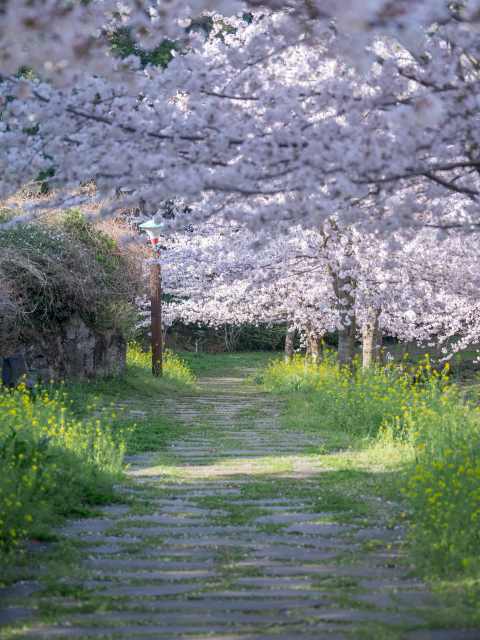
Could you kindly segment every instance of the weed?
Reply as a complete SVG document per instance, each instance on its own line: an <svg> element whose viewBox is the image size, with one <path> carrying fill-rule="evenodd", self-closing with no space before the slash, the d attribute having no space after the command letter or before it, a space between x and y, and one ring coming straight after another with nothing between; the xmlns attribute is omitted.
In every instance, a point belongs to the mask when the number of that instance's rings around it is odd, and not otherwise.
<svg viewBox="0 0 480 640"><path fill-rule="evenodd" d="M13 391L4 390L0 397L0 550L7 551L19 545L20 540L27 535L39 537L43 536L46 523L60 516L78 515L79 503L95 504L111 491L111 486L121 469L124 446L120 438L111 431L109 412L94 403L87 408L91 416L85 420L77 420L68 407L68 398L62 387L58 390L38 390L32 395L21 385Z"/></svg>
<svg viewBox="0 0 480 640"><path fill-rule="evenodd" d="M397 495L400 487L413 512L412 538L414 542L413 551L417 566L431 575L463 574L478 575L480 550L479 524L480 520L480 410L462 396L455 384L450 384L447 377L432 370L427 357L416 367L394 365L381 369L374 366L366 371L355 368L340 367L332 353L328 353L317 365L304 358L296 357L288 366L282 362L274 362L265 370L265 386L276 393L292 394L287 414L296 425L313 431L322 428L322 434L329 433L329 450L342 449L348 444L355 456L330 456L330 466L348 467L347 462L358 467L365 460L396 472L382 479L382 491Z"/></svg>
<svg viewBox="0 0 480 640"><path fill-rule="evenodd" d="M180 360L176 354L167 349L163 355L163 375L166 380L173 380L177 383L192 387L195 383L195 377L191 369L187 365L184 360ZM152 366L152 352L151 347L144 352L139 343L135 342L130 342L127 346L127 366L150 373Z"/></svg>

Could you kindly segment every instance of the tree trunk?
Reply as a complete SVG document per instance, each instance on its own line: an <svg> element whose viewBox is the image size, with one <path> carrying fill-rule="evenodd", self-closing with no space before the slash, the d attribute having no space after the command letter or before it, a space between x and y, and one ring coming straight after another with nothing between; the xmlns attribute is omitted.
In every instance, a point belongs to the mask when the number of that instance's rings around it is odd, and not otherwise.
<svg viewBox="0 0 480 640"><path fill-rule="evenodd" d="M363 369L366 370L372 362L373 354L375 347L375 342L378 332L378 311L370 309L368 313L367 318L362 330L363 344Z"/></svg>
<svg viewBox="0 0 480 640"><path fill-rule="evenodd" d="M435 337L436 339L436 358L437 362L441 359L442 355L442 342L437 334Z"/></svg>
<svg viewBox="0 0 480 640"><path fill-rule="evenodd" d="M315 364L322 356L323 354L323 336L319 336L312 339L312 359Z"/></svg>
<svg viewBox="0 0 480 640"><path fill-rule="evenodd" d="M402 357L404 358L408 353L410 346L410 342L405 342L403 343L402 352Z"/></svg>
<svg viewBox="0 0 480 640"><path fill-rule="evenodd" d="M338 356L341 365L346 365L350 364L354 357L356 330L356 320L355 315L349 316L348 317L350 321L349 325L340 330L339 331ZM345 322L346 318L342 320L342 324Z"/></svg>
<svg viewBox="0 0 480 640"><path fill-rule="evenodd" d="M289 364L293 358L294 344L294 334L295 332L293 326L293 321L288 319L287 323L287 327L285 347L285 364Z"/></svg>
<svg viewBox="0 0 480 640"><path fill-rule="evenodd" d="M338 351L337 355L341 365L346 365L350 364L354 357L356 330L355 303L355 291L356 284L352 276L352 270L350 265L347 272L337 263L333 265L327 261L327 268L329 273L332 277L332 284L338 304L339 318L341 329L339 329L339 336ZM344 249L344 258L354 262L355 260L350 240L348 240L343 232L339 232L338 237L342 236L347 240L347 244ZM324 248L328 240L328 235L324 234ZM339 276L344 271L344 277ZM338 232L335 224L333 227Z"/></svg>
<svg viewBox="0 0 480 640"><path fill-rule="evenodd" d="M311 331L311 322L307 322L306 327L306 357L312 357L313 351L313 337Z"/></svg>
<svg viewBox="0 0 480 640"><path fill-rule="evenodd" d="M348 365L353 360L354 356L356 329L356 317L354 312L355 304L355 298L350 294L355 285L350 277L342 278L337 274L334 275L333 287L338 300L339 315L340 323L343 328L339 330L338 357L341 365ZM343 289L347 285L347 290Z"/></svg>

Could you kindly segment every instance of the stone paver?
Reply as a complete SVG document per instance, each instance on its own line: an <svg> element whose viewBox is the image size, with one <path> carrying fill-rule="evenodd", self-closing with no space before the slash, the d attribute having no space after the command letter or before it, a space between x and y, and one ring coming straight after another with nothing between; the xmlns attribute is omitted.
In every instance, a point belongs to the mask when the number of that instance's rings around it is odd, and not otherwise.
<svg viewBox="0 0 480 640"><path fill-rule="evenodd" d="M261 516L254 519L254 523L265 523L282 524L294 522L308 521L312 521L318 518L332 517L334 513L324 512L322 513L314 513L310 514L306 513L294 513L296 514L289 513Z"/></svg>
<svg viewBox="0 0 480 640"><path fill-rule="evenodd" d="M35 599L43 597L38 584L0 588L0 621L26 624L22 635L41 638L107 636L130 639L149 637L168 640L182 636L197 640L204 636L227 640L355 640L357 629L360 637L389 638L388 626L394 625L395 636L419 640L480 640L477 631L427 630L427 616L436 604L421 581L403 577L409 570L396 544L406 536L405 528L389 529L381 516L371 525L334 509L322 484L325 470L308 451L322 443L320 429L318 438L281 428L275 420L280 408L241 383L243 378L225 375L221 378L202 379L198 396L157 399L152 409L136 405L134 399L123 403L137 420L148 418L151 410L169 412L189 429L170 443L166 452L126 457L126 485L115 489L129 504L98 507L104 517L67 523L60 532L73 547L72 562L54 601L57 622L28 621L35 614ZM17 596L25 599L25 607L18 607ZM381 548L374 541L370 552L369 541L384 540ZM367 629L382 629L376 636Z"/></svg>
<svg viewBox="0 0 480 640"><path fill-rule="evenodd" d="M405 592L381 593L376 592L372 593L355 595L353 599L375 605L377 607L396 607L400 606L405 607L430 607L438 605L436 599L427 592Z"/></svg>
<svg viewBox="0 0 480 640"><path fill-rule="evenodd" d="M409 633L403 635L403 638L410 640L480 640L480 630L476 629L432 629L430 630L421 630Z"/></svg>
<svg viewBox="0 0 480 640"><path fill-rule="evenodd" d="M9 606L0 606L0 624L4 624L14 622L23 621L33 617L37 614L33 609L23 607Z"/></svg>
<svg viewBox="0 0 480 640"><path fill-rule="evenodd" d="M224 600L207 598L200 600L193 598L188 601L171 603L171 601L165 602L157 601L149 602L143 600L141 604L142 608L150 608L153 610L159 610L166 609L178 611L203 611L201 610L214 611L255 611L262 610L275 611L282 610L289 611L297 609L308 608L322 606L329 602L325 599L322 600L317 597L303 600L261 599L230 599L227 604ZM138 602L124 602L123 606L129 608L135 608L139 606ZM298 595L295 591L293 595Z"/></svg>
<svg viewBox="0 0 480 640"><path fill-rule="evenodd" d="M18 598L26 599L33 595L36 592L42 589L42 586L36 583L18 583L11 586L0 587L0 601L9 599Z"/></svg>

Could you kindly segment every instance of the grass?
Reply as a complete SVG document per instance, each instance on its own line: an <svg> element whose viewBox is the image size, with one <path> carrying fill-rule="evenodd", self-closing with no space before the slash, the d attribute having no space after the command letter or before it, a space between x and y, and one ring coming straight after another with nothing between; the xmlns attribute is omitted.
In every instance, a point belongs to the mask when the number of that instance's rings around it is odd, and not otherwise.
<svg viewBox="0 0 480 640"><path fill-rule="evenodd" d="M356 428L355 417L360 409L360 402L349 404L348 397L368 399L371 404L380 402L383 409L389 406L384 396L393 390L401 396L389 405L402 407L401 394L411 394L411 383L404 388L393 375L386 383L381 372L370 384L379 386L366 395L362 380L351 374L343 378L334 367L324 374L331 377L321 393L312 382L311 364L298 360L300 373L290 372L280 363L265 367L274 354L257 352L217 356L188 356L203 368L206 375L223 375L224 367L240 377L246 368L259 367L258 376L266 383L273 368L283 371L279 384L268 386L276 397L260 404L269 412L274 404L280 414L285 406L281 423L271 438L281 440L294 430L315 435L315 443L301 455L323 471L312 478L267 477L281 456L273 457L255 477L241 474L226 477L232 486L240 479L249 481L240 485L238 495L197 496L193 498L196 506L221 509L227 513L216 517L215 524L245 525L262 512L258 507L245 505L237 500L279 499L293 500L312 513L333 512L332 521L363 527L381 521L389 526L419 524L422 505L416 506L412 495L406 496L411 475L403 476L404 471L415 473L415 447L423 442L417 436L411 440L396 427L390 433L380 411L371 414L375 424L368 426L368 412L364 407L362 429ZM121 435L128 454L164 450L167 443L193 432L176 417L176 403L189 403L188 398L208 393L178 379L152 378L148 359L143 366L131 361L125 378L96 381L85 385L63 385L69 410L76 420L84 419L88 406L108 407L110 430ZM105 601L95 593L86 592L81 586L64 581L64 577L83 579L85 569L80 561L83 547L90 546L93 542L64 539L42 553L41 564L52 569L41 580L50 595L38 600L43 621L55 621L72 614L71 598L79 598L76 611L94 612L105 608ZM442 610L427 621L434 626L475 626L480 620L478 609L479 591L475 564L464 566L463 557L452 560L433 581L442 599ZM152 483L141 485L141 501L136 494L121 494L121 500L135 506L129 515L142 515L157 511L156 503L149 500L173 496L187 496L198 480L184 481L181 488L173 475L166 475L154 487ZM334 575L320 579L314 576L315 586L336 591L335 602L349 608L359 608L358 602L347 600L358 589L358 578ZM407 565L415 557L417 574L432 577L438 558L431 554L428 566L417 558L428 542L422 540L417 551L414 545L403 545ZM385 546L384 542L367 541L352 546L352 557L348 554L326 561L328 565L358 563L363 553ZM401 632L372 625L359 626L357 636L367 639L401 638ZM151 549L158 547L158 538L147 535L128 550L128 557L150 557ZM435 417L419 411L424 427L420 433L430 435L435 426ZM194 435L211 435L205 414L199 418ZM252 422L251 429L262 412L257 406L255 413L249 408L237 414ZM450 386L446 391L452 394L445 406L456 410L461 400ZM166 455L156 458L168 472L178 470ZM224 557L231 562L242 557L245 551L232 549ZM283 529L281 525L266 523L263 530L272 534ZM438 384L431 392L429 411L446 410L432 403ZM420 393L418 399L409 395L409 401L416 402L419 409L428 398ZM296 390L286 389L292 383L286 379L291 373L296 377ZM243 569L245 576L259 571L254 567ZM131 415L129 410L144 410L145 416ZM28 572L21 574L17 569L15 577L33 578ZM235 402L235 390L231 390L228 402ZM122 485L134 487L125 476ZM335 392L334 400L325 392L329 389ZM243 386L238 386L236 391L244 397ZM121 517L115 531L122 531ZM416 393L428 388L417 385ZM29 554L31 564L37 554ZM257 461L261 466L268 458ZM344 450L344 455L331 455ZM436 452L428 448L428 456ZM457 427L465 429L460 420Z"/></svg>
<svg viewBox="0 0 480 640"><path fill-rule="evenodd" d="M345 473L355 472L357 492L365 494L367 478L377 477L375 492L396 506L390 509L392 522L410 524L410 555L418 574L434 581L447 594L454 594L460 608L480 596L480 411L449 378L431 372L428 357L419 366L374 368L364 372L359 369L340 368L330 353L317 366L298 356L289 366L279 362L270 364L262 377L266 390L287 397L287 408L283 418L284 427L320 434L326 443L318 448L317 459ZM344 451L346 455L330 455L337 451ZM465 611L467 618L473 614Z"/></svg>
<svg viewBox="0 0 480 640"><path fill-rule="evenodd" d="M172 381L179 385L189 387L193 387L195 383L195 377L193 372L185 360L180 360L179 356L167 348L163 355L163 378L168 381ZM129 342L127 348L127 366L132 369L139 370L148 374L151 372L152 364L152 351L151 347L144 351L138 342Z"/></svg>
<svg viewBox="0 0 480 640"><path fill-rule="evenodd" d="M280 353L272 351L263 352L261 351L250 351L214 354L216 355L183 351L179 351L178 355L193 372L197 376L205 375L216 376L222 375L227 370L232 370L245 368L260 369L268 365L271 360L275 358L282 357Z"/></svg>
<svg viewBox="0 0 480 640"><path fill-rule="evenodd" d="M125 377L93 381L87 384L63 384L58 388L37 386L31 393L22 386L10 391L4 390L0 395L0 561L21 547L24 539L52 539L52 526L63 522L66 518L91 516L90 506L117 501L112 486L122 478L123 455L164 450L167 440L182 434L182 426L158 408L155 402L164 394L193 393L194 375L174 354L166 353L164 378L153 378L151 371L151 356L144 354L134 345L128 345L128 370ZM146 407L154 411L142 422L128 414L118 404L121 398L133 398L136 406Z"/></svg>
<svg viewBox="0 0 480 640"><path fill-rule="evenodd" d="M17 389L3 392L0 398L0 551L10 553L24 537L45 537L50 527L58 518L83 513L81 506L95 504L108 499L113 483L121 471L124 446L121 437L112 430L110 423L111 416L105 407L97 416L95 397L83 415L89 416L79 420L70 409L68 395L62 388L55 390L36 388L32 395L21 384Z"/></svg>

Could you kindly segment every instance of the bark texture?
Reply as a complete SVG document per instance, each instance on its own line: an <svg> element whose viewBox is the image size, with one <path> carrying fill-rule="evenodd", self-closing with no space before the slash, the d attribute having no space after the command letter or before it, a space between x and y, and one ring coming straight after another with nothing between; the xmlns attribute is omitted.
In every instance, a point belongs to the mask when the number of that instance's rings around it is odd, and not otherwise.
<svg viewBox="0 0 480 640"><path fill-rule="evenodd" d="M287 327L285 347L285 362L286 364L290 363L293 357L294 347L294 334L293 321L288 319L287 323Z"/></svg>
<svg viewBox="0 0 480 640"><path fill-rule="evenodd" d="M338 358L342 365L348 365L353 360L354 355L356 332L356 318L354 310L355 301L351 293L354 288L354 283L350 277L341 278L338 273L334 274L333 287L338 300L340 321L342 327L339 331Z"/></svg>
<svg viewBox="0 0 480 640"><path fill-rule="evenodd" d="M373 354L375 346L375 341L378 334L379 327L378 326L378 310L370 309L368 312L365 323L362 330L363 346L363 369L366 370L371 365L373 358Z"/></svg>
<svg viewBox="0 0 480 640"><path fill-rule="evenodd" d="M349 316L350 324L339 331L338 358L342 365L346 365L350 364L354 357L355 342L356 334L356 321L355 314L351 316Z"/></svg>
<svg viewBox="0 0 480 640"><path fill-rule="evenodd" d="M323 336L316 336L312 341L312 359L315 364L322 356L323 354Z"/></svg>

